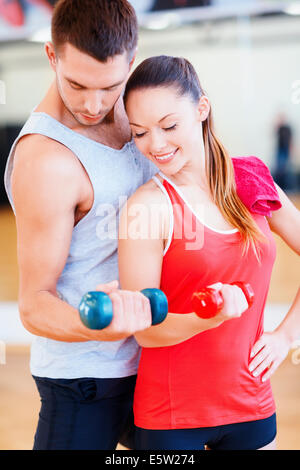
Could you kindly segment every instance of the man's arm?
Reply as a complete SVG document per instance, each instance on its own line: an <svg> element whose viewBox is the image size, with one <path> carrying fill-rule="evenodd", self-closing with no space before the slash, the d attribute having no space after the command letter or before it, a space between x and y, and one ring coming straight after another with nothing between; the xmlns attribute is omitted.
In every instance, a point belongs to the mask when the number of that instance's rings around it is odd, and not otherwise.
<svg viewBox="0 0 300 470"><path fill-rule="evenodd" d="M91 340L112 341L121 339L133 333L117 323L118 315L114 315L113 323L103 331L90 330L83 325L75 308L59 298L56 288L57 282L64 268L68 256L74 225L75 208L85 196L84 179L84 171L76 157L66 148L60 144L41 136L24 137L18 145L12 177L12 192L16 216L19 271L20 278L19 301L19 308L22 322L27 330L36 335L67 342L77 342Z"/></svg>

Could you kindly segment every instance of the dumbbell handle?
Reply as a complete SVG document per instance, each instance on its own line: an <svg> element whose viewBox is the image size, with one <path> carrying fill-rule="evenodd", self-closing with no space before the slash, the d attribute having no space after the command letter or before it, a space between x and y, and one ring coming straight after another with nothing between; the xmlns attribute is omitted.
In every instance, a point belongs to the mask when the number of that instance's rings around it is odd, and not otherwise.
<svg viewBox="0 0 300 470"><path fill-rule="evenodd" d="M201 318L205 319L212 318L218 314L223 307L224 303L223 297L220 291L211 287L206 287L197 292L193 293L192 300L193 311ZM236 285L241 288L245 296L248 303L248 307L252 306L254 299L254 293L250 284L242 282L235 282L231 285Z"/></svg>
<svg viewBox="0 0 300 470"><path fill-rule="evenodd" d="M105 328L111 323L113 316L113 310L111 298L106 293L99 291L91 291L84 295L78 308L81 320L87 328L100 330ZM192 303L193 309L199 317L204 319L211 318L217 315L223 307L224 301L221 292L211 287L207 287L193 294L192 299ZM140 291L150 300L152 318L152 325L158 324L164 321L168 312L168 302L164 293L160 289L151 288ZM241 288L247 300L249 307L253 304L254 294L250 284L239 282L232 283Z"/></svg>
<svg viewBox="0 0 300 470"><path fill-rule="evenodd" d="M85 326L91 329L101 330L107 327L111 323L113 316L113 308L111 299L106 293L99 291L91 291L84 295L80 303L78 308L81 320ZM141 293L147 297L150 301L152 317L152 326L161 323L166 318L168 311L168 302L166 296L161 290L153 288L149 288L141 291Z"/></svg>

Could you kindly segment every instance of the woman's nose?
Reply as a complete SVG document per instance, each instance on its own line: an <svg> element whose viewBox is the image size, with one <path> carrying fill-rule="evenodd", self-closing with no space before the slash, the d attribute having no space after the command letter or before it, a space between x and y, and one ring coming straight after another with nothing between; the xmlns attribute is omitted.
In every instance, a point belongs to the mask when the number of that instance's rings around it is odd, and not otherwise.
<svg viewBox="0 0 300 470"><path fill-rule="evenodd" d="M166 150L166 140L164 136L161 131L156 131L151 133L151 153L155 155L161 153L165 148Z"/></svg>

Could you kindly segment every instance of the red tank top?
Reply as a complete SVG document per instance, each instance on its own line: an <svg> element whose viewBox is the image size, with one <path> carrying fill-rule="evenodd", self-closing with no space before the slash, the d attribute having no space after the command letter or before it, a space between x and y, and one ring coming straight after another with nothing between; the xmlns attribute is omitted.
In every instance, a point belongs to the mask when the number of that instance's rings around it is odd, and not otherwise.
<svg viewBox="0 0 300 470"><path fill-rule="evenodd" d="M245 281L252 285L255 295L254 303L240 318L227 321L218 327L201 333L177 345L166 347L142 349L134 400L135 425L148 429L168 429L206 427L262 419L270 416L276 411L269 380L263 383L260 377L254 378L248 370L251 349L263 332L263 314L276 252L276 246L267 221L263 215L251 214L266 237L267 243L261 244L261 265L251 249L242 257L239 231L235 230L221 232L205 226L194 212L177 187L165 175L162 189L169 198L173 211L172 235L166 248L163 260L160 287L165 293L168 299L170 312L182 314L192 312L191 299L193 292L216 282L229 283L236 281Z"/></svg>

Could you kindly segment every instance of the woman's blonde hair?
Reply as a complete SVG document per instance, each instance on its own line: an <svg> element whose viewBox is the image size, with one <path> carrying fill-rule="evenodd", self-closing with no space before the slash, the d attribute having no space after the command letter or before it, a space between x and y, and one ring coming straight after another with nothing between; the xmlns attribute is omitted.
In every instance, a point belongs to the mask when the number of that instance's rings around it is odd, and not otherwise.
<svg viewBox="0 0 300 470"><path fill-rule="evenodd" d="M249 247L253 248L255 255L259 260L259 242L266 240L247 208L240 199L236 191L235 174L232 160L223 146L216 136L213 130L213 124L212 111L210 110L208 117L203 123L203 134L205 153L205 167L212 197L224 218L231 225L239 230L243 243L243 254L248 252ZM125 105L130 92L136 89L158 87L174 87L180 96L189 95L196 104L204 93L197 74L191 63L186 58L167 56L155 56L144 60L134 71L128 80L124 95L124 101Z"/></svg>

